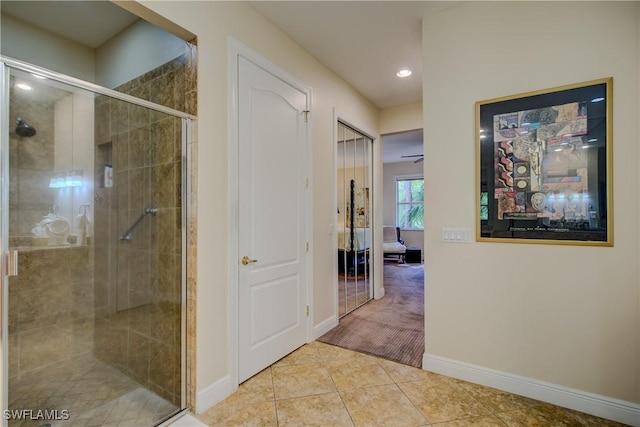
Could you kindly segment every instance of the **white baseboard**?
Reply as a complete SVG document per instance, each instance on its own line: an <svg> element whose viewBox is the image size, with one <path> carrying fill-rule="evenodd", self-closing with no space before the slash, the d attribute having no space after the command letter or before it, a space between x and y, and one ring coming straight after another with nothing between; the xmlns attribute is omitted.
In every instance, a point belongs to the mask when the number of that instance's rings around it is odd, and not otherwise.
<svg viewBox="0 0 640 427"><path fill-rule="evenodd" d="M229 396L237 390L238 386L232 380L230 376L226 376L212 384L196 394L196 414L200 414L206 411Z"/></svg>
<svg viewBox="0 0 640 427"><path fill-rule="evenodd" d="M384 297L385 295L385 289L384 287L380 287L375 293L374 299L380 299Z"/></svg>
<svg viewBox="0 0 640 427"><path fill-rule="evenodd" d="M338 325L338 320L336 316L332 316L314 326L313 330L313 334L314 340L318 338L326 333Z"/></svg>
<svg viewBox="0 0 640 427"><path fill-rule="evenodd" d="M635 426L640 427L640 405L635 403L620 400L525 377L425 353L423 356L422 369L470 382L495 388L512 393L603 418Z"/></svg>

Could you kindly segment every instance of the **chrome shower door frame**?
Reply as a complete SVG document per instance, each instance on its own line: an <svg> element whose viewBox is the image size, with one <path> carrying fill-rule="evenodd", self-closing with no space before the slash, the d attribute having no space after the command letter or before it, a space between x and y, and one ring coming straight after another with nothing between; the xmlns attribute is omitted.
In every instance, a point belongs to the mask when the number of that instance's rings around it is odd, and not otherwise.
<svg viewBox="0 0 640 427"><path fill-rule="evenodd" d="M4 130L0 134L0 262L1 266L0 279L0 344L1 348L0 357L1 361L0 382L0 403L3 415L8 408L8 346L9 342L8 323L8 276L7 267L9 248L9 151L9 67L2 61L0 68L0 100L2 100L0 107L0 129ZM2 416L2 425L6 426L9 422Z"/></svg>
<svg viewBox="0 0 640 427"><path fill-rule="evenodd" d="M8 408L8 377L8 353L9 335L8 331L9 307L8 299L9 243L9 141L10 69L37 74L58 82L140 106L176 117L181 120L181 195L181 282L180 286L181 300L181 404L180 411L187 409L187 356L187 227L190 180L190 166L187 150L192 137L192 130L196 120L195 116L88 82L27 63L0 55L0 130L0 201L0 347L0 410L1 426L6 426L8 422L5 412Z"/></svg>

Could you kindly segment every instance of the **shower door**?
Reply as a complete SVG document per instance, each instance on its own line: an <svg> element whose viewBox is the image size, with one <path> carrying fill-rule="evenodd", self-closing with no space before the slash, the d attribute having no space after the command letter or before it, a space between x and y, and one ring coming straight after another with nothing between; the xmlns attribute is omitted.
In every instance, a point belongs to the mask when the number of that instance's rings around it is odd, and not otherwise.
<svg viewBox="0 0 640 427"><path fill-rule="evenodd" d="M338 242L338 315L342 317L372 299L371 274L372 254L372 228L373 224L372 211L372 139L364 135L345 124L338 122L337 174L338 192L337 226Z"/></svg>
<svg viewBox="0 0 640 427"><path fill-rule="evenodd" d="M3 409L9 425L101 425L155 425L185 408L185 315L183 197L183 152L188 136L188 115L9 59L6 67L2 68L2 229L2 255L9 260L2 276Z"/></svg>

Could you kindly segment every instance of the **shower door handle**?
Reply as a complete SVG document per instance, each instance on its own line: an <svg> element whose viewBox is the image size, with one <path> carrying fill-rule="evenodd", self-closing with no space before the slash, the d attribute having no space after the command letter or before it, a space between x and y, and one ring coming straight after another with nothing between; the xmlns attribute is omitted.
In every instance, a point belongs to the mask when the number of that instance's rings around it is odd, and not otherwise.
<svg viewBox="0 0 640 427"><path fill-rule="evenodd" d="M18 250L9 250L3 257L3 269L4 273L8 276L18 276Z"/></svg>

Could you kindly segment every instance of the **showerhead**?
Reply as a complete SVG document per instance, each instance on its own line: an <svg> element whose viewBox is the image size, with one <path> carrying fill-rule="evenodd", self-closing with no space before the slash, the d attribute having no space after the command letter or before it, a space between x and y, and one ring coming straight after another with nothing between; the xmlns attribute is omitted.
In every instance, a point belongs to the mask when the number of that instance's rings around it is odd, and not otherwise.
<svg viewBox="0 0 640 427"><path fill-rule="evenodd" d="M16 126L15 133L20 136L25 137L30 137L35 135L37 130L28 124L27 124L25 120L21 118L17 118L16 122Z"/></svg>

